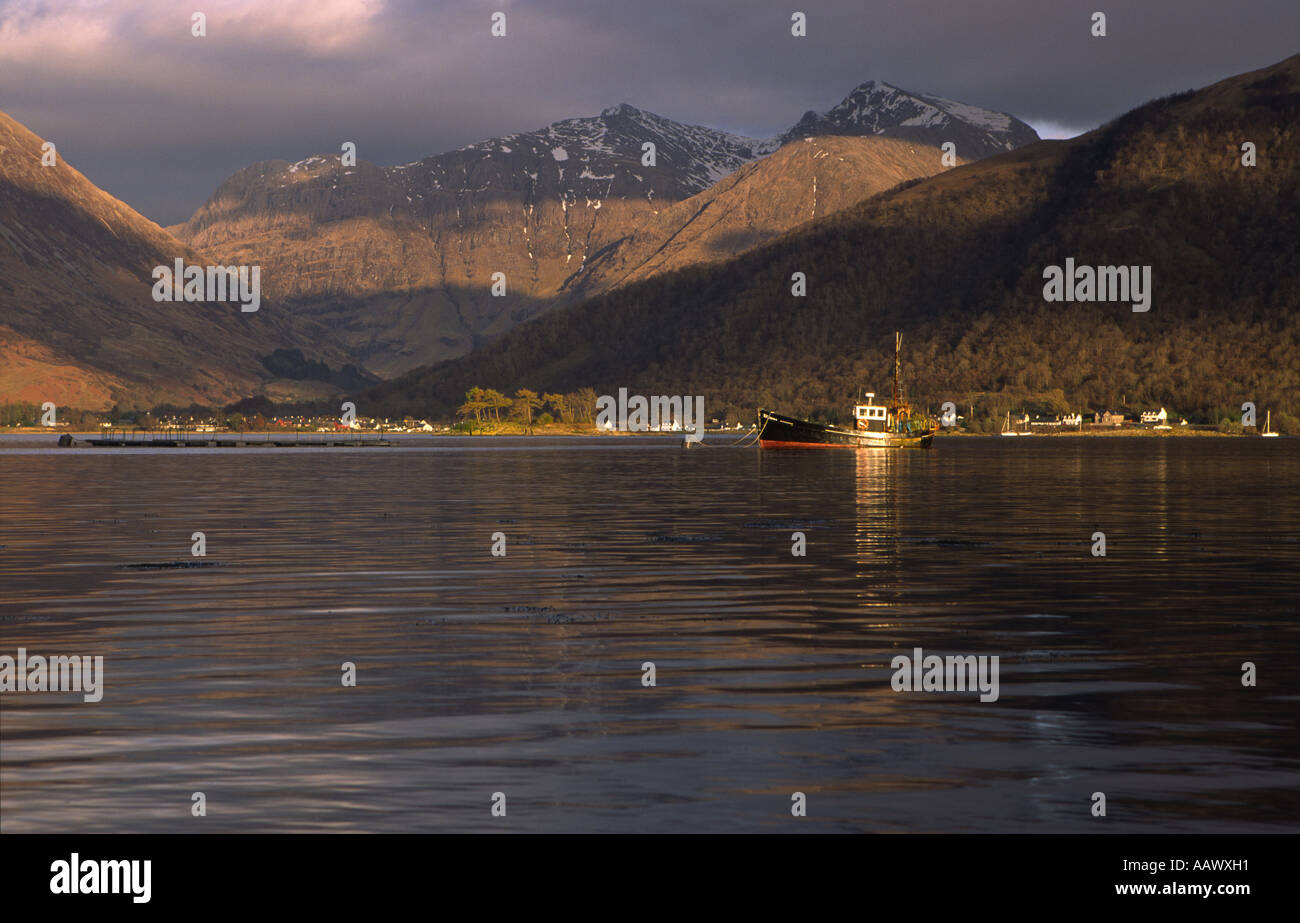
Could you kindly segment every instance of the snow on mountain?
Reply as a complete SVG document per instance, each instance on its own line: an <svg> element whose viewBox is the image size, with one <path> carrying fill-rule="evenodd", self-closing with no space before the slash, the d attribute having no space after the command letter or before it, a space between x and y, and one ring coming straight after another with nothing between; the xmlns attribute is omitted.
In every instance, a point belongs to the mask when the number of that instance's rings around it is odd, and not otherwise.
<svg viewBox="0 0 1300 923"><path fill-rule="evenodd" d="M483 140L452 151L393 167L365 166L364 193L345 196L269 196L269 190L324 186L334 192L340 177L336 157L312 156L290 165L278 160L256 165L230 179L213 199L225 197L227 211L251 205L260 211L288 205L305 206L319 220L337 220L366 215L406 216L427 222L435 200L469 194L497 193L527 205L550 199L566 207L584 200L594 203L613 198L658 203L677 202L704 191L745 164L768 155L790 140L819 135L885 135L936 146L952 140L961 159L973 160L1038 140L1032 128L1010 115L932 95L913 94L887 84L869 80L824 114L810 111L789 131L769 139L753 138L703 126L684 124L624 103L604 110L597 116L559 120L539 129ZM210 202L179 229L190 240L222 218ZM654 165L644 162L647 142L654 145ZM205 241L213 244L226 235L218 230Z"/></svg>
<svg viewBox="0 0 1300 923"><path fill-rule="evenodd" d="M513 155L525 163L574 161L582 166L565 174L569 180L561 191L577 195L604 194L646 196L652 188L656 197L678 199L701 192L742 165L779 148L779 139L754 139L707 127L683 124L625 103L602 111L599 116L568 119L554 122L544 128L481 141L451 153L458 155ZM654 168L642 162L647 141L655 145ZM583 180L606 180L604 188L593 188ZM452 155L439 155L424 162L440 161Z"/></svg>
<svg viewBox="0 0 1300 923"><path fill-rule="evenodd" d="M810 111L782 138L786 141L817 135L886 135L937 145L950 141L954 143L960 156L976 159L1010 150L1039 139L1036 133L1029 125L1008 114L951 100L940 96L912 93L889 84L872 80L858 86L843 101L824 113Z"/></svg>
<svg viewBox="0 0 1300 923"><path fill-rule="evenodd" d="M491 138L403 165L383 167L362 159L344 168L337 154L255 164L229 177L188 222L173 229L179 238L225 262L261 264L266 297L280 299L338 336L352 349L355 363L384 376L462 353L541 311L604 283L583 276L597 262L610 283L645 268L723 257L801 220L826 214L836 199L868 194L878 183L922 176L941 169L934 148L946 139L957 142L959 160L970 161L1037 137L1010 116L936 97L917 98L886 85L866 84L823 117L812 113L787 134L766 140L678 122L624 103L589 117L560 120L537 129ZM709 198L710 215L666 254L645 256L625 243L634 235L651 251L676 236L674 206L703 193L803 134L880 135L911 143L887 156L846 146L832 167L812 155L787 158L723 199ZM509 279L508 297L495 297L485 282L500 271ZM695 212L688 209L679 224L695 224ZM651 226L668 236L656 244Z"/></svg>

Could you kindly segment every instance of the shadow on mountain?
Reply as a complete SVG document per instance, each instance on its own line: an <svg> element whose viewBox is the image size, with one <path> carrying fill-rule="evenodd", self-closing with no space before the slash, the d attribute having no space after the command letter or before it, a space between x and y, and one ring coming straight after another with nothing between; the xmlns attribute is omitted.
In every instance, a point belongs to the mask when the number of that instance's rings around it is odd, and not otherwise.
<svg viewBox="0 0 1300 923"><path fill-rule="evenodd" d="M1199 92L1151 102L1076 140L1038 143L884 193L727 262L665 274L551 314L503 337L492 346L377 387L368 395L380 405L409 413L447 413L471 386L567 390L589 385L606 394L623 385L644 394L704 394L711 408L749 415L759 403L805 413L842 405L859 386L885 387L892 374L893 330L904 331L905 372L917 398L935 402L990 392L1062 392L1079 405L1103 407L1138 401L1184 408L1237 407L1244 401L1293 407L1300 387L1300 256L1293 243L1300 238L1300 158L1291 138L1300 113L1299 55L1263 71L1230 79ZM1151 266L1154 290L1148 312L1133 312L1130 302L1046 302L1043 270L1070 258L1080 265ZM1258 166L1241 165L1243 138L1258 145ZM793 272L807 275L807 297L790 295Z"/></svg>
<svg viewBox="0 0 1300 923"><path fill-rule="evenodd" d="M0 182L0 226L8 246L0 248L0 322L17 336L3 352L5 364L21 372L21 382L1 378L6 394L28 393L64 406L107 407L114 403L148 405L152 403L229 400L257 386L265 374L256 357L277 346L310 348L319 358L341 366L347 359L318 328L300 328L264 299L259 312L242 312L238 302L155 302L153 270L181 258L189 265L206 263L200 255L65 167L66 178L53 177L59 191L21 185L25 177L6 174Z"/></svg>
<svg viewBox="0 0 1300 923"><path fill-rule="evenodd" d="M285 311L300 319L329 330L357 365L381 379L393 378L414 368L455 358L492 343L508 329L538 317L555 307L557 300L533 298L520 294L492 295L488 287L446 286L379 292L363 296L335 295L285 302ZM381 327L368 321L379 315L387 321Z"/></svg>
<svg viewBox="0 0 1300 923"><path fill-rule="evenodd" d="M707 248L710 254L719 259L731 258L737 253L753 248L779 235L772 233L767 233L755 230L737 230L716 235L707 242Z"/></svg>

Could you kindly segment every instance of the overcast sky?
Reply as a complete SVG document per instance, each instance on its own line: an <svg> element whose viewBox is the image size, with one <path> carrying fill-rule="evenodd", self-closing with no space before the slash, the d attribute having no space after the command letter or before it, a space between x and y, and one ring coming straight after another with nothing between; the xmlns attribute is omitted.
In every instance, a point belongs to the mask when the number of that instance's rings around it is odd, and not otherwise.
<svg viewBox="0 0 1300 923"><path fill-rule="evenodd" d="M1074 135L1147 100L1277 62L1300 49L1300 3L1295 0L574 0L420 2L405 0L0 0L0 108L58 147L59 154L96 183L163 225L183 220L231 173L260 159L296 160L355 140L360 158L382 164L400 163L625 102L671 118L763 137L783 131L809 109L826 110L868 78L1009 112L1051 137ZM789 35L793 10L807 13L807 38ZM1107 13L1107 37L1090 35L1092 12ZM207 37L191 36L191 13L207 15ZM505 11L506 37L490 36L490 16Z"/></svg>

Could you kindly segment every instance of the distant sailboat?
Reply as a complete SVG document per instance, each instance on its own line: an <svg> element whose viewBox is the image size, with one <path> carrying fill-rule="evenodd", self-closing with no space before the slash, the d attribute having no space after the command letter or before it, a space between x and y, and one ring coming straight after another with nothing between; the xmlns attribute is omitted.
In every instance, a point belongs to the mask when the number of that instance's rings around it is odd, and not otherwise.
<svg viewBox="0 0 1300 923"><path fill-rule="evenodd" d="M1010 413L1008 410L1004 421L1004 425L1000 434L1002 436L1016 436L1020 435L1018 432L1011 428Z"/></svg>
<svg viewBox="0 0 1300 923"><path fill-rule="evenodd" d="M1271 431L1271 410L1266 412L1266 423L1263 431L1260 435L1264 437L1277 437L1279 434L1275 431Z"/></svg>

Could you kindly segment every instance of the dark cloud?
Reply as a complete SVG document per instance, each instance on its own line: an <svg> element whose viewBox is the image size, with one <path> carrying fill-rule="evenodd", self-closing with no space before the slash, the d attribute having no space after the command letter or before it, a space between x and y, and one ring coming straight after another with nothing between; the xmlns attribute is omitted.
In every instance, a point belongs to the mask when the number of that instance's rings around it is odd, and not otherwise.
<svg viewBox="0 0 1300 923"><path fill-rule="evenodd" d="M1300 26L1300 5L1291 0L892 0L785 0L670 0L632 4L572 1L427 3L342 0L195 0L208 14L208 37L192 38L188 11L164 0L72 1L42 6L18 0L0 4L0 72L6 73L2 108L44 137L56 140L61 154L88 177L162 224L184 220L228 174L259 159L299 159L356 140L361 158L396 164L566 117L589 115L623 101L678 119L766 137L786 129L807 109L826 109L869 78L1006 111L1058 135L1092 127L1144 101L1270 64L1292 54ZM796 8L808 16L808 38L790 37L790 14ZM497 8L508 14L505 39L489 36L489 16ZM1091 15L1098 9L1107 14L1107 37L1090 36Z"/></svg>

